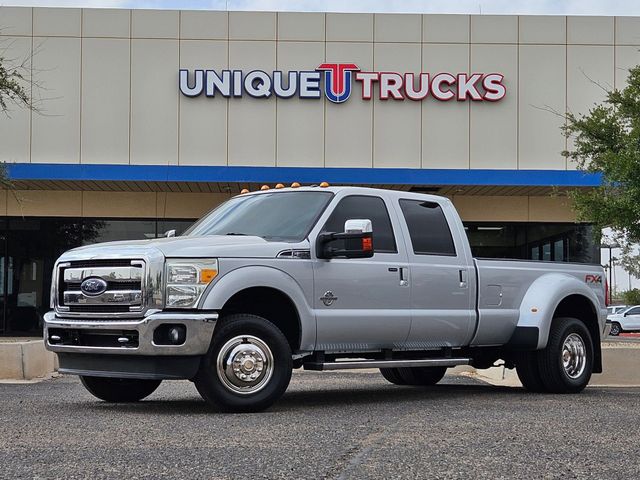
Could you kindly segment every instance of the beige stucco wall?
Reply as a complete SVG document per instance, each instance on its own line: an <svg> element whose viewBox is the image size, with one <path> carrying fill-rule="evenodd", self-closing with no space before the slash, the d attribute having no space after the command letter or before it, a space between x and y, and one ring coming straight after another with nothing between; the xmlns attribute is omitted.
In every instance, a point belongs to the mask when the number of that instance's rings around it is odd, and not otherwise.
<svg viewBox="0 0 640 480"><path fill-rule="evenodd" d="M582 112L604 96L601 87L623 86L627 67L640 63L640 18L574 17L217 12L67 9L0 7L0 42L9 47L6 58L32 58L34 78L43 88L32 91L42 113L14 110L8 119L0 115L0 153L5 161L16 162L142 164L449 168L560 169L572 168L560 154L566 143L559 130L563 118L551 112ZM480 72L503 72L508 95L501 102L362 101L357 87L346 104L336 105L323 100L187 98L178 94L178 68L229 68L275 70L312 69L323 62L355 62L364 70Z"/></svg>
<svg viewBox="0 0 640 480"><path fill-rule="evenodd" d="M60 191L34 190L19 190L14 192L0 191L0 216L44 216L150 218L174 218L193 219L198 218L230 196L226 194L155 192ZM514 196L469 196L457 195L450 197L464 221L537 221L570 222L575 221L575 216L566 197Z"/></svg>

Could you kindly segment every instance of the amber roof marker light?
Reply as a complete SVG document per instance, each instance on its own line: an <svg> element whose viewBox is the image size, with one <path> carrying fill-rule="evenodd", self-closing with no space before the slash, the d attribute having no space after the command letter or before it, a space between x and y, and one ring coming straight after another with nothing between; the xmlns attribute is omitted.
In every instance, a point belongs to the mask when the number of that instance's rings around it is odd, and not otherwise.
<svg viewBox="0 0 640 480"><path fill-rule="evenodd" d="M327 182L321 182L319 186L322 188L326 188L329 187L329 183Z"/></svg>
<svg viewBox="0 0 640 480"><path fill-rule="evenodd" d="M260 190L265 191L265 190L269 190L271 188L267 185L263 185L260 189Z"/></svg>
<svg viewBox="0 0 640 480"><path fill-rule="evenodd" d="M245 194L251 192L248 189L244 188L243 188L240 193L241 194Z"/></svg>
<svg viewBox="0 0 640 480"><path fill-rule="evenodd" d="M276 189L280 189L284 188L284 185L282 183L278 183L275 187Z"/></svg>
<svg viewBox="0 0 640 480"><path fill-rule="evenodd" d="M291 184L291 188L298 188L300 187L300 183L298 182L294 182Z"/></svg>

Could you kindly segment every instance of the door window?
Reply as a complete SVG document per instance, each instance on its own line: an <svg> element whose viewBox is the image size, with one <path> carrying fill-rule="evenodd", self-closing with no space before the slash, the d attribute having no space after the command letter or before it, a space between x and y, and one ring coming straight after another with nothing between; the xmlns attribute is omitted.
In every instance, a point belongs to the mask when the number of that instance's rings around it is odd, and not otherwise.
<svg viewBox="0 0 640 480"><path fill-rule="evenodd" d="M636 315L640 315L640 307L636 307L629 310L625 313L625 316Z"/></svg>
<svg viewBox="0 0 640 480"><path fill-rule="evenodd" d="M400 200L400 205L407 224L414 253L418 255L438 255L455 256L456 254L454 242L447 221L440 205L436 203L417 200Z"/></svg>
<svg viewBox="0 0 640 480"><path fill-rule="evenodd" d="M373 244L374 252L387 253L397 253L396 243L390 218L385 204L381 197L367 196L349 196L344 198L340 201L323 227L322 232L332 232L336 233L343 232L346 220L353 219L368 219L372 221L373 235Z"/></svg>

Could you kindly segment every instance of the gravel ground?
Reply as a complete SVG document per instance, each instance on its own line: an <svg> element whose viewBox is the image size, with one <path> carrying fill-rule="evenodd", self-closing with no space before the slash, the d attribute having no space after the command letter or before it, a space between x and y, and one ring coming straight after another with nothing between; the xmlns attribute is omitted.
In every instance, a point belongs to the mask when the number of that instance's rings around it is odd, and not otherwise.
<svg viewBox="0 0 640 480"><path fill-rule="evenodd" d="M376 372L296 372L284 398L268 411L258 414L221 414L210 411L189 382L166 382L151 396L141 403L126 405L108 404L91 398L75 377L63 377L35 384L0 384L0 478L224 478L335 478L637 478L640 474L640 389L589 387L582 395L534 395L517 388L493 387L467 378L447 376L441 385L429 388L391 386Z"/></svg>

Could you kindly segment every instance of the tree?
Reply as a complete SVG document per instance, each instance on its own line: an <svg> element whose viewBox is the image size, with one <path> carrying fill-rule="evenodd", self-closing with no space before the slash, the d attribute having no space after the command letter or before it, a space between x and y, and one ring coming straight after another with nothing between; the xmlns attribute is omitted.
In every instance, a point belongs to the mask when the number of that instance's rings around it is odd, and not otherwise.
<svg viewBox="0 0 640 480"><path fill-rule="evenodd" d="M600 233L601 228L610 227L615 231L615 241L624 249L619 262L625 269L635 275L640 277L640 261L632 246L640 240L640 65L629 70L628 83L624 89L607 91L606 99L584 115L567 114L563 133L574 140L574 149L563 153L578 163L578 168L584 172L601 174L602 178L601 186L591 189L581 189L570 193L579 220L592 222Z"/></svg>
<svg viewBox="0 0 640 480"><path fill-rule="evenodd" d="M12 45L10 40L4 40L0 47L0 113L10 117L10 106L13 105L19 108L26 108L31 110L35 110L29 94L25 86L31 84L30 73L28 63L30 56L21 61L13 58L7 58L7 53ZM17 199L13 186L8 177L5 160L0 157L0 188L11 190Z"/></svg>

